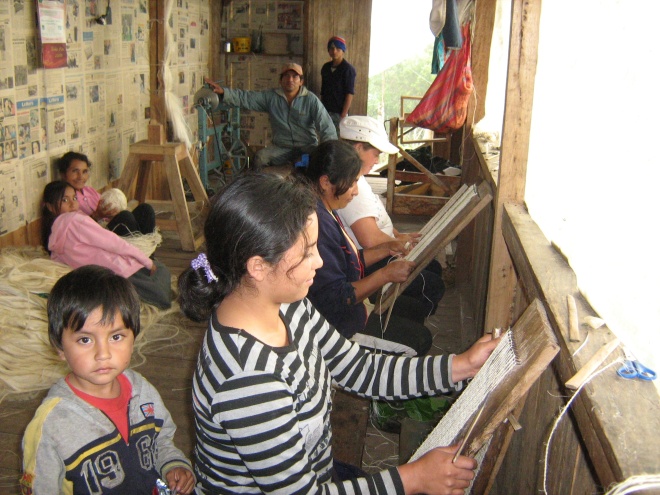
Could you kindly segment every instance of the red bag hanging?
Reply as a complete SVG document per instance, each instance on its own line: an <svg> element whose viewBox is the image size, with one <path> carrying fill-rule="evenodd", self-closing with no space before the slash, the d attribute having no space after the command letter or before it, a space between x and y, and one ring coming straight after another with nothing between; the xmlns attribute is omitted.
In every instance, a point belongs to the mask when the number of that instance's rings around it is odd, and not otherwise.
<svg viewBox="0 0 660 495"><path fill-rule="evenodd" d="M469 23L462 27L463 44L461 49L451 52L444 65L419 103L406 119L406 122L441 133L448 132L459 129L464 123L466 119L469 99L473 91L473 84L471 70L471 52Z"/></svg>

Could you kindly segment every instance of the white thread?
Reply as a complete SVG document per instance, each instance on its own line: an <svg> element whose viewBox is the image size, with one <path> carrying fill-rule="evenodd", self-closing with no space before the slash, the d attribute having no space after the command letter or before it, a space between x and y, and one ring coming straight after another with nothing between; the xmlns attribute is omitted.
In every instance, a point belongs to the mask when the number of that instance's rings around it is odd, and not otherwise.
<svg viewBox="0 0 660 495"><path fill-rule="evenodd" d="M589 338L589 332L587 332L584 342L575 350L572 354L573 357L577 355L582 349L586 344Z"/></svg>
<svg viewBox="0 0 660 495"><path fill-rule="evenodd" d="M187 149L191 149L192 141L191 137L192 133L183 113L183 108L181 100L175 92L174 80L171 69L171 66L175 51L175 46L174 37L169 22L164 22L165 45L163 57L164 59L160 73L163 82L165 103L172 125L172 130L175 137L185 144ZM164 19L169 19L171 15L173 7L173 0L166 0L164 8Z"/></svg>
<svg viewBox="0 0 660 495"><path fill-rule="evenodd" d="M615 364L622 362L622 360L618 359L588 376L582 384L580 385L571 398L561 410L551 430L547 440L544 461L543 489L542 492L547 495L547 480L549 456L550 446L553 434L557 428L560 421L572 403L584 386L597 376Z"/></svg>
<svg viewBox="0 0 660 495"><path fill-rule="evenodd" d="M488 394L494 387L505 376L519 363L514 347L513 334L509 329L501 338L500 342L484 364L481 369L446 414L413 455L410 461L414 461L433 448L440 446L452 445L457 439L465 425L466 418L471 418L481 406Z"/></svg>
<svg viewBox="0 0 660 495"><path fill-rule="evenodd" d="M607 491L605 495L624 495L647 489L660 489L660 474L651 474L649 475L638 475L632 476L620 483L613 486Z"/></svg>

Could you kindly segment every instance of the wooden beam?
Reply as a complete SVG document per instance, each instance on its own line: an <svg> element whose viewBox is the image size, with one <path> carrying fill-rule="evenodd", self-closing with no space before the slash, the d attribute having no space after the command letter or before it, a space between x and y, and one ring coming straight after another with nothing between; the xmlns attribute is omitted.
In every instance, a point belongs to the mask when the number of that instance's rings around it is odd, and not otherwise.
<svg viewBox="0 0 660 495"><path fill-rule="evenodd" d="M397 160L398 154L390 154L388 160L388 176L386 194L386 210L391 215L393 215L395 187L395 177ZM396 143L398 138L398 117L394 117L389 120L389 141L392 143Z"/></svg>
<svg viewBox="0 0 660 495"><path fill-rule="evenodd" d="M160 71L164 58L165 36L164 27L164 9L163 2L159 0L150 0L149 5L150 27L149 31L150 43L150 86L150 103L152 120L155 120L164 125L167 120L167 113L164 100L164 86L161 77Z"/></svg>
<svg viewBox="0 0 660 495"><path fill-rule="evenodd" d="M660 410L660 398L652 382L622 379L615 374L616 364L609 370L599 375L581 390L571 409L590 459L601 485L606 486L637 474L660 472L660 459L657 454L657 440L660 429L660 416L654 412ZM605 326L591 331L587 342L579 353L572 355L582 343L570 343L566 294L577 293L575 275L566 261L545 237L522 205L505 205L503 220L503 233L523 285L532 287L532 291L542 300L561 349L558 359L554 363L562 383L576 374L600 348L615 337ZM593 311L582 297L575 297L581 315L593 315ZM603 365L609 364L622 355L615 351ZM554 461L553 465L563 465L563 461Z"/></svg>
<svg viewBox="0 0 660 495"><path fill-rule="evenodd" d="M529 139L537 59L538 41L541 7L541 0L512 0L512 15L506 97L501 148L498 187L495 198L495 213L493 231L493 241L490 259L489 283L486 307L485 330L509 326L512 318L510 309L516 283L516 275L501 232L501 217L504 203L510 202L520 204L524 201L525 183L529 144Z"/></svg>
<svg viewBox="0 0 660 495"><path fill-rule="evenodd" d="M475 18L474 25L478 33L473 39L471 61L471 65L475 94L479 95L479 98L471 98L468 107L468 115L474 118L466 120L468 136L470 134L472 125L476 122L480 121L485 115L485 103L487 98L491 44L495 21L497 0L479 0L475 6Z"/></svg>

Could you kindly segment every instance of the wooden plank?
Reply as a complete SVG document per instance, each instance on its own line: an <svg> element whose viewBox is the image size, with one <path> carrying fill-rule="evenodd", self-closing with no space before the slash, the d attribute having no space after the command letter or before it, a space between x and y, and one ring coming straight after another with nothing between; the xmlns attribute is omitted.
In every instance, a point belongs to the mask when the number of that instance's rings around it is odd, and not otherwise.
<svg viewBox="0 0 660 495"><path fill-rule="evenodd" d="M333 435L332 440L333 455L337 459L355 466L361 466L369 414L370 402L365 399L341 390L336 390L332 401L331 422Z"/></svg>
<svg viewBox="0 0 660 495"><path fill-rule="evenodd" d="M608 373L602 373L583 388L571 409L577 421L579 431L599 480L603 486L642 473L660 472L660 460L657 455L657 440L660 429L660 416L651 412L660 410L660 399L653 383L620 379L613 370ZM598 349L615 337L606 326L590 332L589 340L576 356L571 355L581 344L569 342L567 323L568 313L565 296L576 290L575 276L565 259L555 250L523 207L516 205L505 205L503 220L503 231L517 271L530 291L536 292L548 308L548 315L562 350L556 365L562 383L574 375ZM583 298L577 297L576 302L581 315L589 315L594 313ZM622 355L615 352L604 364L609 364ZM640 400L645 406L640 408Z"/></svg>
<svg viewBox="0 0 660 495"><path fill-rule="evenodd" d="M515 430L509 423L502 423L494 432L488 444L486 454L481 464L478 472L472 485L472 493L479 494L485 494L489 493L495 478L501 466L510 444ZM518 419L525 404L526 396L521 398L514 408L511 414Z"/></svg>
<svg viewBox="0 0 660 495"><path fill-rule="evenodd" d="M321 78L320 73L322 65L329 60L327 49L327 40L334 35L342 36L347 42L347 49L346 58L356 69L355 93L350 111L350 115L366 115L368 99L368 78L370 53L368 49L361 49L370 45L371 30L364 27L370 25L371 20L372 0L335 0L331 2L320 0L306 0L305 5L305 50L304 57L305 83L313 93L320 94L321 84Z"/></svg>
<svg viewBox="0 0 660 495"><path fill-rule="evenodd" d="M190 221L190 216L185 196L181 174L178 164L174 156L167 156L165 160L166 173L173 201L175 215L178 226L178 232L183 250L195 251L195 242L194 235Z"/></svg>
<svg viewBox="0 0 660 495"><path fill-rule="evenodd" d="M392 215L408 215L429 216L433 215L446 204L449 198L445 198L432 196L423 196L403 194L394 196L393 211Z"/></svg>
<svg viewBox="0 0 660 495"><path fill-rule="evenodd" d="M427 175L419 172L397 170L395 174L395 180L399 180L401 181L418 183L416 182L427 183L432 182L437 186L443 189L451 189L453 193L461 186L461 176L450 176L436 173L432 175L438 180L433 182Z"/></svg>
<svg viewBox="0 0 660 495"><path fill-rule="evenodd" d="M129 153L129 155L123 169L119 180L116 186L125 193L129 200L133 197L129 194L133 182L136 178L138 174L139 162L139 158L136 154Z"/></svg>
<svg viewBox="0 0 660 495"><path fill-rule="evenodd" d="M427 194L430 188L430 184L414 183L416 184L411 184L399 186L395 188L396 193L400 195L402 194L415 195L421 196Z"/></svg>
<svg viewBox="0 0 660 495"><path fill-rule="evenodd" d="M515 273L501 233L501 220L503 205L508 202L522 204L524 200L525 185L537 58L541 4L541 0L513 0L512 5L511 27L506 97L502 132L498 188L495 199L495 211L485 324L486 328L506 327L510 325L512 316L509 310L516 283Z"/></svg>
<svg viewBox="0 0 660 495"><path fill-rule="evenodd" d="M417 160L404 149L402 147L398 146L400 154L408 161L427 177L431 182L441 187L444 186L442 182L436 175L432 173Z"/></svg>
<svg viewBox="0 0 660 495"><path fill-rule="evenodd" d="M209 199L205 188L204 188L199 175L193 163L190 155L185 147L185 145L181 144L178 156L178 163L181 173L191 190L193 197L201 206L201 214L204 219L208 213L209 203Z"/></svg>
<svg viewBox="0 0 660 495"><path fill-rule="evenodd" d="M475 35L472 40L471 65L475 94L480 96L476 98L470 98L467 114L473 117L467 120L466 125L467 136L471 134L471 128L472 124L480 121L485 115L485 103L488 97L488 91L489 69L492 41L495 22L497 1L493 0L475 2Z"/></svg>
<svg viewBox="0 0 660 495"><path fill-rule="evenodd" d="M398 156L398 154L390 154L388 159L387 174L386 206L387 211L391 216L394 212L394 207L395 185L394 177L396 172L396 167ZM397 136L398 118L394 117L389 120L389 142L396 142Z"/></svg>

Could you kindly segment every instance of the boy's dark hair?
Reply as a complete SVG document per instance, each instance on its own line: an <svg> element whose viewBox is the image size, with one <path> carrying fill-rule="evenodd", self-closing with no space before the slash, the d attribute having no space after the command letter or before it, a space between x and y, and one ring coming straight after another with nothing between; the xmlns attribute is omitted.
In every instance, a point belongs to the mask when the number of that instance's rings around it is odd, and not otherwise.
<svg viewBox="0 0 660 495"><path fill-rule="evenodd" d="M361 161L356 149L345 141L335 140L330 140L321 144L311 153L309 166L303 171L304 176L308 179L319 194L321 193L320 188L319 181L322 176L327 175L330 182L336 189L335 194L337 197L348 191L359 175L361 168Z"/></svg>
<svg viewBox="0 0 660 495"><path fill-rule="evenodd" d="M90 314L97 308L102 308L102 323L112 323L116 313L118 311L126 328L131 329L136 338L140 331L140 304L136 290L128 280L116 274L107 268L95 265L87 265L76 269L61 277L54 285L49 296L47 306L49 340L55 348L62 349L62 335L65 328L77 332L82 328Z"/></svg>
<svg viewBox="0 0 660 495"><path fill-rule="evenodd" d="M89 168L93 167L88 157L84 154L72 151L69 151L63 155L56 161L56 165L58 170L63 177L65 174L72 162L72 161L77 160L85 162Z"/></svg>

